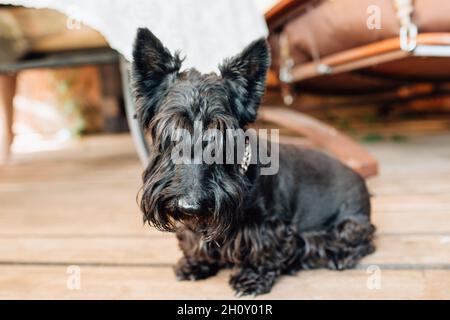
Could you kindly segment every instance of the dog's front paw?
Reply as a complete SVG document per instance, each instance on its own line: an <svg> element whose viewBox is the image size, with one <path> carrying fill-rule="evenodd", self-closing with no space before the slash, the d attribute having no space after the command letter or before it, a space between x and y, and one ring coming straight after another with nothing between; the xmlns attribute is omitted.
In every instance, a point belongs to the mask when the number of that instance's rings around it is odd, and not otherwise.
<svg viewBox="0 0 450 320"><path fill-rule="evenodd" d="M189 259L182 257L175 266L174 269L177 279L181 281L184 280L191 280L193 281L198 280L205 279L216 274L220 268L215 264L208 263L204 261L200 261Z"/></svg>
<svg viewBox="0 0 450 320"><path fill-rule="evenodd" d="M250 268L244 268L237 273L232 276L229 282L231 286L235 291L238 297L245 295L252 295L254 296L270 292L271 289L276 279L280 272L274 271L270 271L258 272Z"/></svg>

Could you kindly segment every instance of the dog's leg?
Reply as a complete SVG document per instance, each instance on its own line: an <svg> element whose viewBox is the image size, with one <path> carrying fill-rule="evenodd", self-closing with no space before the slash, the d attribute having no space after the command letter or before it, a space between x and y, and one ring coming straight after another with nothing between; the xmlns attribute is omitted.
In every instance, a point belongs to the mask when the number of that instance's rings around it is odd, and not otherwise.
<svg viewBox="0 0 450 320"><path fill-rule="evenodd" d="M235 255L234 260L239 262L234 265L239 269L231 277L229 282L231 286L236 292L236 296L247 295L257 295L270 292L272 287L278 278L282 273L286 265L298 250L296 246L296 232L290 227L281 222L269 225L260 225L242 229L235 238Z"/></svg>
<svg viewBox="0 0 450 320"><path fill-rule="evenodd" d="M247 265L242 268L230 278L230 284L235 291L237 296L248 295L256 295L268 293L271 289L280 273L280 269L276 268L268 268L263 265L261 266Z"/></svg>
<svg viewBox="0 0 450 320"><path fill-rule="evenodd" d="M188 230L185 230L177 232L177 237L179 241L179 245L184 255L177 263L174 268L175 273L178 280L198 280L205 279L216 274L222 266L217 258L218 252L217 254L216 249L209 244L202 241L200 236Z"/></svg>
<svg viewBox="0 0 450 320"><path fill-rule="evenodd" d="M187 257L185 256L180 259L174 268L177 280L190 280L194 281L197 280L205 279L214 275L218 272L220 268L219 264L203 259L203 260L196 257Z"/></svg>

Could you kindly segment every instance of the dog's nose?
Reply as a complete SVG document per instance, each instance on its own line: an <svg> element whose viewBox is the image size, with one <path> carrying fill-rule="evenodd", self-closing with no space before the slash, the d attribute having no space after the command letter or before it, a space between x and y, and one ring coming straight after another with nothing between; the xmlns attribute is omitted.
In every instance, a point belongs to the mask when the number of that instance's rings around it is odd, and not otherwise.
<svg viewBox="0 0 450 320"><path fill-rule="evenodd" d="M189 197L182 197L184 198L179 198L177 204L179 210L187 214L193 214L199 211L200 209L200 205L193 199Z"/></svg>

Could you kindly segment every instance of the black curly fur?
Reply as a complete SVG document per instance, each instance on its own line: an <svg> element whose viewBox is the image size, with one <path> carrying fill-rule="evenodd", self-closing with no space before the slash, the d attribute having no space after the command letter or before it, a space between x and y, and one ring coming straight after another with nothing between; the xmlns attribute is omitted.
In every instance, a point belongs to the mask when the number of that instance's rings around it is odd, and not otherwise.
<svg viewBox="0 0 450 320"><path fill-rule="evenodd" d="M370 222L370 199L364 180L357 174L336 160L320 152L281 144L280 149L279 172L275 175L261 175L261 163L251 164L244 176L240 173L238 164L176 165L171 162L172 139L176 128L191 130L194 120L201 120L206 128L244 128L255 119L264 90L266 73L270 60L269 49L264 39L256 40L235 57L224 61L220 67L221 75L212 74L204 75L192 69L180 72L181 60L171 54L148 29L140 29L135 43L133 68L134 88L139 109L139 118L152 137L149 164L143 175L143 184L140 202L145 221L161 230L175 232L184 255L174 268L179 280L199 280L215 275L221 268L232 267L236 269L229 282L238 294L261 294L269 292L280 274L294 274L297 270L324 267L338 270L354 267L360 258L374 251L372 241L375 229ZM187 213L180 208L177 201L185 196L200 205L197 211ZM252 157L258 158L258 150L252 150Z"/></svg>

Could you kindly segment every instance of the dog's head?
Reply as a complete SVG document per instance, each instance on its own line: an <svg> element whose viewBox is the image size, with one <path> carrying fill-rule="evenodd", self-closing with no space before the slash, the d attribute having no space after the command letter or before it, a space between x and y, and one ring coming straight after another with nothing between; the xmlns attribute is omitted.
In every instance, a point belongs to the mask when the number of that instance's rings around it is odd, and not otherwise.
<svg viewBox="0 0 450 320"><path fill-rule="evenodd" d="M236 155L234 163L207 163L203 161L183 161L177 163L173 157L177 142L187 142L190 148L188 153L183 152L184 159L193 160L199 140L202 148L214 145L213 152L227 152L226 141L227 129L241 129L256 119L257 109L265 89L265 79L270 60L269 50L266 41L262 39L253 42L238 55L224 61L220 66L220 76L214 73L202 74L194 69L180 71L182 60L176 52L173 56L148 29L138 29L133 55L132 77L138 117L150 136L151 143L149 164L143 175L143 186L140 202L145 221L162 230L174 231L180 222L196 232L201 232L208 239L218 239L237 220L247 186L248 180L242 170L242 160ZM210 132L223 132L222 140ZM189 140L185 137L180 138L180 132L190 134Z"/></svg>

